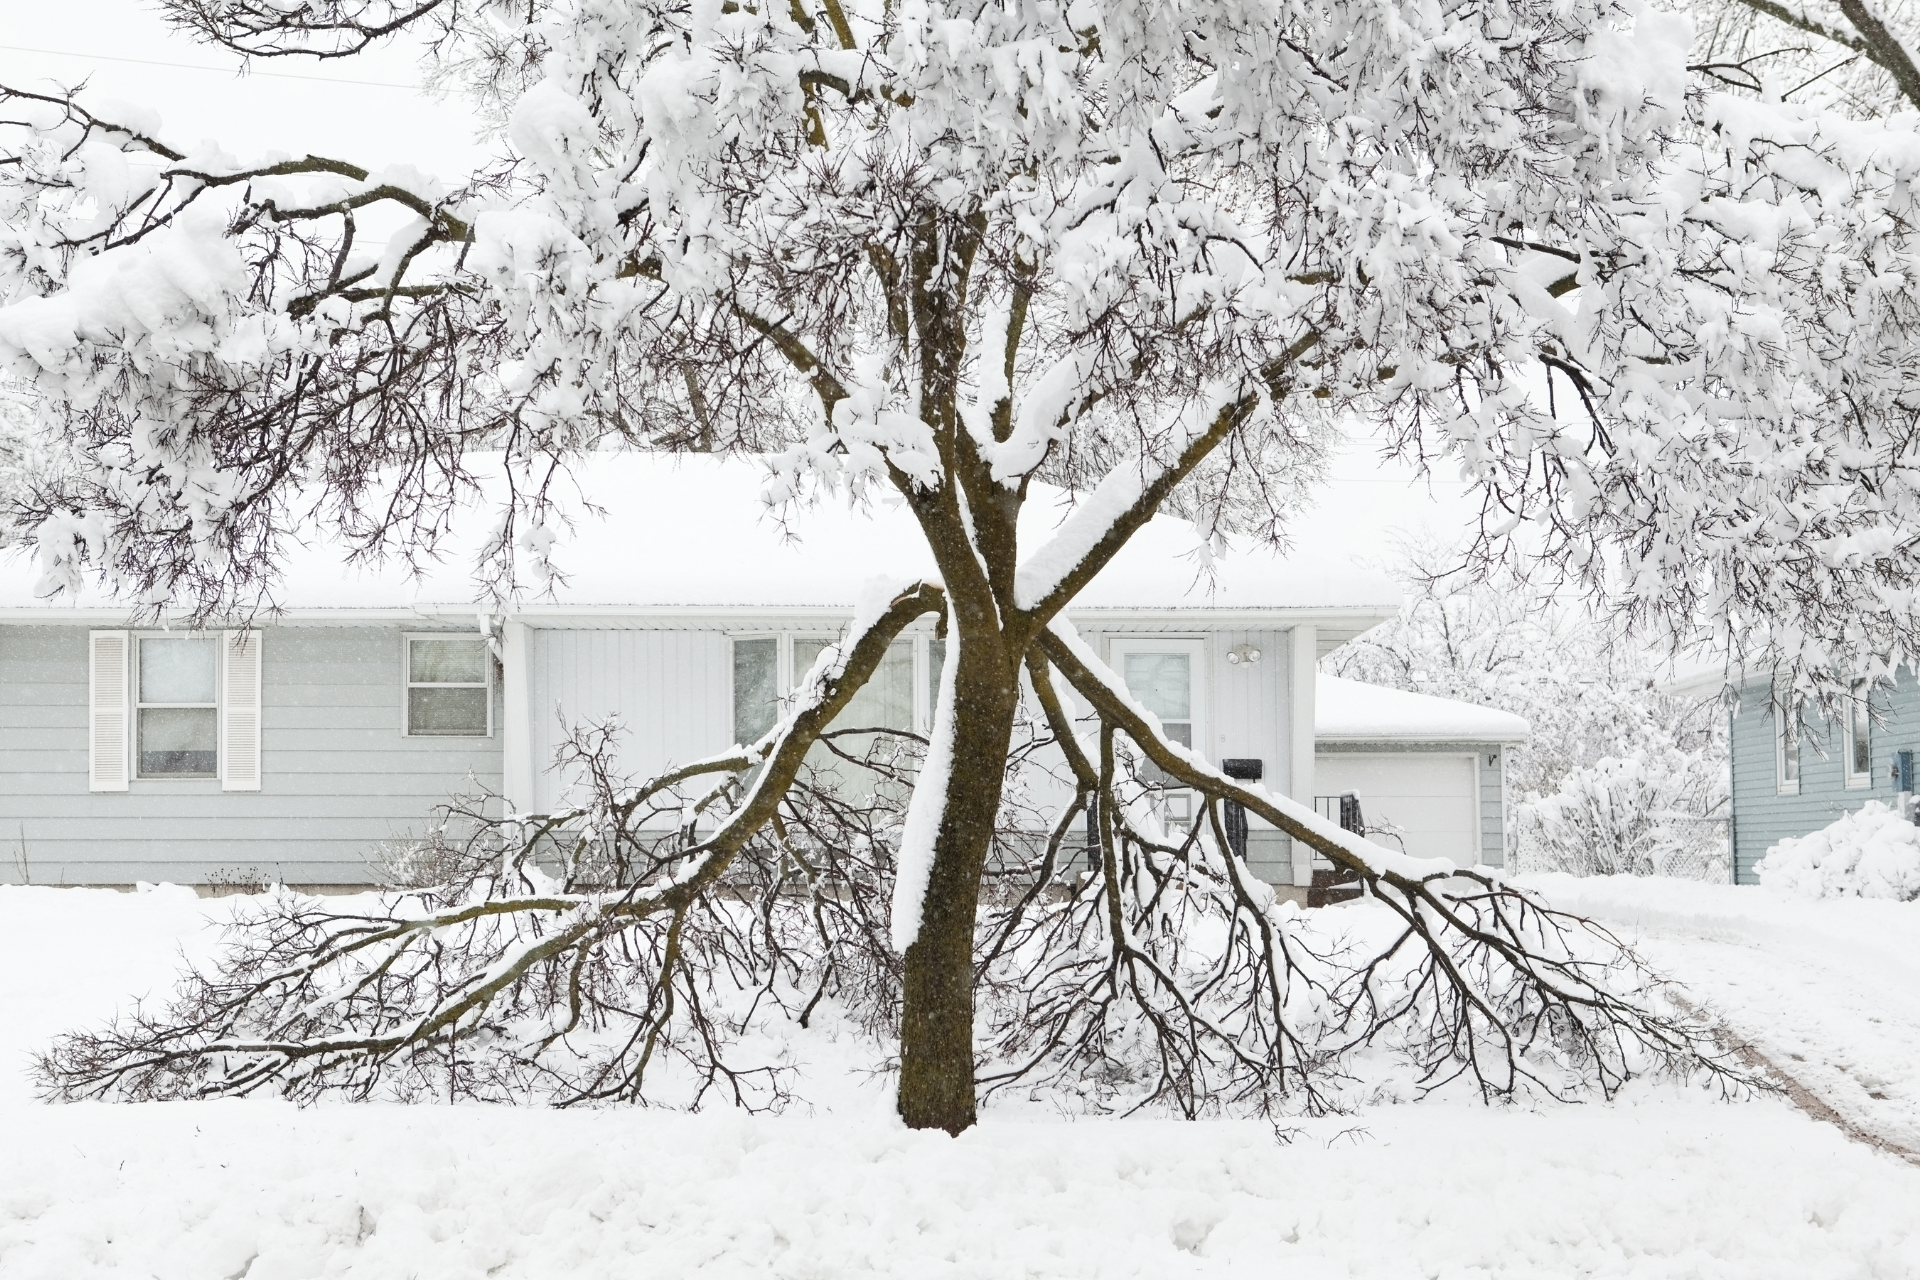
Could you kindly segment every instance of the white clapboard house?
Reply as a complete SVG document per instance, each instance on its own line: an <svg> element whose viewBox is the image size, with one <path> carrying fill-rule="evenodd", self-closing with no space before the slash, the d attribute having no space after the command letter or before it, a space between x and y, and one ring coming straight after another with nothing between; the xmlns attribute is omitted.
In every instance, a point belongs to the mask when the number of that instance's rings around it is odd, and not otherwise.
<svg viewBox="0 0 1920 1280"><path fill-rule="evenodd" d="M143 626L125 604L92 595L43 597L23 556L0 561L0 879L51 884L216 883L269 878L296 885L361 885L374 879L380 850L419 834L449 795L485 788L534 813L555 807L565 784L548 766L568 724L618 715L626 729L620 764L637 777L756 737L789 683L844 626L868 582L928 574L932 565L905 509L826 500L776 523L760 501L765 469L753 461L607 454L582 469L580 500L552 555L566 581L504 613L479 609L463 555L426 574L350 568L320 539L290 560L272 612L237 632ZM1525 733L1512 717L1313 676L1317 657L1393 614L1398 592L1382 576L1357 567L1340 537L1303 522L1293 555L1230 554L1204 575L1192 526L1159 517L1076 600L1068 617L1174 733L1297 797L1355 792L1370 825L1388 828L1411 852L1498 863L1503 840L1502 752ZM860 723L924 729L940 646L929 626L901 640L857 709ZM1306 884L1312 868L1255 818L1247 840L1250 863L1275 883ZM1034 502L1026 542L1037 546L1065 509Z"/></svg>

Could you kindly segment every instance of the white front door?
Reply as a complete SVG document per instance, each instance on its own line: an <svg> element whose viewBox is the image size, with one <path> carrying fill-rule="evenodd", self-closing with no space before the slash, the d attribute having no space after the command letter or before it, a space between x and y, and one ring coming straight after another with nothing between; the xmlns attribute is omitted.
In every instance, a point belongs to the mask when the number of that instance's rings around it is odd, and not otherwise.
<svg viewBox="0 0 1920 1280"><path fill-rule="evenodd" d="M1206 743L1205 642L1200 639L1160 637L1127 637L1110 640L1110 661L1136 702L1158 718L1165 736L1189 749ZM1186 788L1166 786L1171 780L1150 764L1142 772L1142 780L1167 788L1160 793L1160 814L1169 827L1186 831L1197 816L1198 797Z"/></svg>

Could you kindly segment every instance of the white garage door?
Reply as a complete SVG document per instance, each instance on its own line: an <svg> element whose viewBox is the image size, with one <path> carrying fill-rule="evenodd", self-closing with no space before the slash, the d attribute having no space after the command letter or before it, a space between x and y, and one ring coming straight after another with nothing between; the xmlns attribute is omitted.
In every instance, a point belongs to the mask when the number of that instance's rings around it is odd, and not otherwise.
<svg viewBox="0 0 1920 1280"><path fill-rule="evenodd" d="M1396 835L1408 854L1421 857L1447 857L1464 867L1480 861L1475 757L1410 753L1356 754L1316 754L1314 791L1322 797L1352 791L1359 799L1367 828L1390 828L1372 837L1391 848Z"/></svg>

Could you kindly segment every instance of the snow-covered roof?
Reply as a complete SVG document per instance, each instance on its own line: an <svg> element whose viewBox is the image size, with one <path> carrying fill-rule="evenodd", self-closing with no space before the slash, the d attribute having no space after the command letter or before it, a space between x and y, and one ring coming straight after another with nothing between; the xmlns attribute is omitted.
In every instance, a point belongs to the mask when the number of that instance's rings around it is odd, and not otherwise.
<svg viewBox="0 0 1920 1280"><path fill-rule="evenodd" d="M1406 743L1469 742L1522 742L1531 734L1528 722L1520 716L1487 707L1325 675L1317 676L1315 688L1315 736L1317 741L1344 741Z"/></svg>
<svg viewBox="0 0 1920 1280"><path fill-rule="evenodd" d="M527 612L852 608L872 581L934 575L933 563L912 516L903 504L873 501L860 510L833 495L786 514L784 529L761 498L769 471L759 460L609 452L577 465L549 555L566 580L527 604ZM1356 629L1381 621L1398 607L1399 590L1383 573L1356 565L1338 510L1329 519L1309 513L1297 526L1294 553L1283 558L1263 550L1233 549L1213 561L1211 582L1204 570L1201 540L1187 521L1157 516L1077 598L1073 610L1199 610L1348 616ZM286 611L333 610L469 611L482 596L471 579L471 549L494 515L478 503L438 563L416 578L402 564L350 569L336 548L317 535L288 557L274 600ZM126 608L90 586L79 597L36 598L32 565L18 553L0 560L0 618L49 610ZM1073 508L1069 496L1036 486L1022 520L1022 542L1031 556Z"/></svg>

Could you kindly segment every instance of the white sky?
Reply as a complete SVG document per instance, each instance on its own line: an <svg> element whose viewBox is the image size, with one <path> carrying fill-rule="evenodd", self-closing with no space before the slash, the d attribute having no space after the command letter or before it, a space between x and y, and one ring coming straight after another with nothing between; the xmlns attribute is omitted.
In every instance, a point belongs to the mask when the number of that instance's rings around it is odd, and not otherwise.
<svg viewBox="0 0 1920 1280"><path fill-rule="evenodd" d="M452 182L485 160L488 148L476 139L476 121L458 100L437 101L419 91L418 57L400 44L339 61L256 60L251 72L242 75L240 59L171 31L150 6L133 0L0 0L0 82L28 90L85 82L96 108L118 99L160 112L163 139L183 150L210 138L240 158L266 151L319 154L375 168L405 163ZM1341 456L1320 502L1320 519L1337 519L1369 553L1390 558L1396 534L1421 532L1444 539L1456 538L1476 509L1453 479L1419 482L1406 467L1382 467L1369 448L1356 447Z"/></svg>

